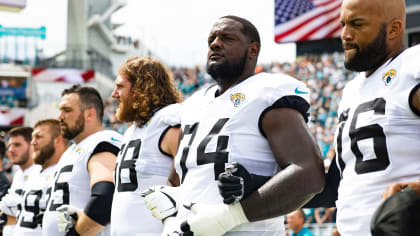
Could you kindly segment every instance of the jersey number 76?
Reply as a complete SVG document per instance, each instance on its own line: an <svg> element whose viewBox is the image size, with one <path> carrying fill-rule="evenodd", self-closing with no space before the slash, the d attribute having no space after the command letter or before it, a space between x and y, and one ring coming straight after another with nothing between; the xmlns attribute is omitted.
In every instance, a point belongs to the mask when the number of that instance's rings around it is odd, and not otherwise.
<svg viewBox="0 0 420 236"><path fill-rule="evenodd" d="M384 115L385 111L386 101L382 98L377 98L373 100L359 105L355 111L349 127L349 135L351 142L351 152L356 156L355 172L358 174L362 174L384 170L390 165L386 142L386 137L383 128L378 124L373 124L357 128L356 127L359 114L373 110L375 115ZM337 157L341 171L343 171L345 166L344 162L342 159L342 136L344 127L347 123L348 115L348 109L340 115L339 121L340 123L337 138ZM358 141L373 138L373 147L376 159L363 160L363 155L358 145Z"/></svg>

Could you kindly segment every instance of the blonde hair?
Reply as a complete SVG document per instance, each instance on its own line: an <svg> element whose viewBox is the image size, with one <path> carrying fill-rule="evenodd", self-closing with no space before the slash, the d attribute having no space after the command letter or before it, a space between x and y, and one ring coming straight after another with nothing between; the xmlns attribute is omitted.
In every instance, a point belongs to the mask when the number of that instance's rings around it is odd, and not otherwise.
<svg viewBox="0 0 420 236"><path fill-rule="evenodd" d="M181 94L177 89L173 80L168 71L162 63L150 57L134 57L126 60L119 68L119 74L125 77L131 82L132 102L131 107L136 111L134 115L134 120L139 127L143 126L153 115L158 109L171 104L181 102L182 98Z"/></svg>

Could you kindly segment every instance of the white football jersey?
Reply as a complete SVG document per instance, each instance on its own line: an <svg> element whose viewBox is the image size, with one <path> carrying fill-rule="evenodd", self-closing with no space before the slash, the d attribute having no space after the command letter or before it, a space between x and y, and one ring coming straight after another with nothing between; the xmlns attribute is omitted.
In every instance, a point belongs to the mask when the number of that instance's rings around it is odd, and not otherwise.
<svg viewBox="0 0 420 236"><path fill-rule="evenodd" d="M56 165L50 166L43 171L40 165L35 165L34 169L31 173L27 182L25 186L24 191L23 197L21 203L21 209L14 232L14 236L35 235L42 236L42 229L36 217L41 213L45 211L47 202L50 195L51 188L49 189L53 180L56 169Z"/></svg>
<svg viewBox="0 0 420 236"><path fill-rule="evenodd" d="M8 192L12 192L17 194L20 196L22 196L24 192L23 192L30 175L34 169L35 166L38 166L36 165L32 165L23 171L19 168L18 170L13 177L13 181L10 188L9 188ZM10 236L14 235L14 231L16 227L16 225L5 225L3 229L3 235L6 236ZM17 217L19 217L20 211L20 209L17 214ZM17 207L20 208L20 207L21 206Z"/></svg>
<svg viewBox="0 0 420 236"><path fill-rule="evenodd" d="M93 134L83 140L80 143L71 145L63 154L57 165L57 170L51 192L51 196L48 202L46 212L44 213L43 224L43 234L50 236L61 236L66 234L58 232L57 215L56 209L62 205L68 204L83 210L88 202L91 198L90 177L88 170L88 162L97 145L104 142L113 145L119 149L123 137L117 132L108 130L104 130ZM98 235L110 235L109 225Z"/></svg>
<svg viewBox="0 0 420 236"><path fill-rule="evenodd" d="M150 120L140 129L134 124L126 130L122 144L121 149L117 158L117 163L114 175L115 189L112 207L111 222L111 235L115 236L122 235L161 235L162 231L162 222L153 217L148 209L144 206L144 198L140 196L141 192L155 185L166 185L172 164L172 157L164 153L160 148L160 143L164 135L169 128L176 126L180 124L179 118L180 104L174 104L165 107L156 112Z"/></svg>
<svg viewBox="0 0 420 236"><path fill-rule="evenodd" d="M230 88L216 98L217 85L212 85L197 92L184 102L182 111L181 122L183 136L175 160L175 167L182 182L178 201L183 201L179 204L187 204L191 202L209 204L223 204L223 200L218 190L217 183L218 175L223 172L226 164L232 162L237 162L243 165L250 173L266 176L273 176L281 170L277 163L267 140L262 133L260 126L260 119L263 113L267 111L279 101L294 97L304 102L307 106L304 113L309 109L309 96L307 87L302 83L287 75L260 73L249 78ZM262 221L254 222L236 227L230 232L224 235L285 235L284 223L284 216ZM191 212L182 207L178 211L177 217L181 223Z"/></svg>
<svg viewBox="0 0 420 236"><path fill-rule="evenodd" d="M406 50L392 60L387 61L370 76L366 78L365 73L361 73L345 87L338 113L340 120L336 135L337 166L341 169L342 179L340 183L336 205L338 210L337 215L337 223L339 231L343 236L364 236L371 235L370 230L371 217L381 201L382 194L389 183L404 181L413 181L420 178L420 118L409 107L409 95L413 88L420 83L420 45Z"/></svg>

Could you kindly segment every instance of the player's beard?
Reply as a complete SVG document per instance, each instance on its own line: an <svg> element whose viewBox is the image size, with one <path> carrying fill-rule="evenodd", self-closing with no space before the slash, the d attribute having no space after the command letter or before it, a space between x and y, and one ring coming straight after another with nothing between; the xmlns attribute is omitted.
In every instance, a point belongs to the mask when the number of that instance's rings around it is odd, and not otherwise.
<svg viewBox="0 0 420 236"><path fill-rule="evenodd" d="M135 111L132 106L133 105L131 99L129 98L125 98L127 99L121 99L118 106L116 113L116 116L119 121L126 122L130 122L134 121L135 117Z"/></svg>
<svg viewBox="0 0 420 236"><path fill-rule="evenodd" d="M81 112L81 113L75 122L75 123L74 127L71 127L67 124L62 121L60 121L62 125L66 126L66 128L61 127L61 129L63 137L69 140L71 140L74 138L84 130L85 121L83 116L83 112Z"/></svg>
<svg viewBox="0 0 420 236"><path fill-rule="evenodd" d="M238 62L230 62L226 60L224 62L218 63L208 64L207 62L207 73L215 80L220 84L224 84L231 79L239 77L243 73L247 59L248 55L248 52L249 51L245 50L243 57L242 56Z"/></svg>
<svg viewBox="0 0 420 236"><path fill-rule="evenodd" d="M354 48L356 51L355 55L351 58L346 57L344 62L346 69L357 72L368 71L375 68L384 61L387 56L386 27L384 23L379 31L375 39L366 46L363 50L356 44L347 43L347 46L355 47Z"/></svg>
<svg viewBox="0 0 420 236"><path fill-rule="evenodd" d="M54 144L52 139L47 145L41 148L38 155L34 153L34 162L37 164L42 165L48 160L52 157L55 152Z"/></svg>
<svg viewBox="0 0 420 236"><path fill-rule="evenodd" d="M17 165L21 165L25 164L28 160L30 156L29 151L29 150L23 154L22 153L22 157L21 158L16 160L17 161L13 161L13 164Z"/></svg>

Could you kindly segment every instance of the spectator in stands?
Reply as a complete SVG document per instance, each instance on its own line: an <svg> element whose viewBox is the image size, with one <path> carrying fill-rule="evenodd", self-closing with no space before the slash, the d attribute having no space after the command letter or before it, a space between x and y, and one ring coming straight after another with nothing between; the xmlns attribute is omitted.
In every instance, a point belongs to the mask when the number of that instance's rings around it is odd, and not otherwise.
<svg viewBox="0 0 420 236"><path fill-rule="evenodd" d="M310 224L315 222L314 215L314 209L312 208L305 208L303 209L302 209L305 215L305 225Z"/></svg>
<svg viewBox="0 0 420 236"><path fill-rule="evenodd" d="M331 215L330 218L330 222L332 223L336 223L337 211L336 207L331 207L330 209L329 207L330 215Z"/></svg>
<svg viewBox="0 0 420 236"><path fill-rule="evenodd" d="M116 131L123 134L128 127L127 123L119 122L115 115L115 113L117 108L117 104L112 98L108 98L104 103L104 114L103 123L104 127L106 127Z"/></svg>
<svg viewBox="0 0 420 236"><path fill-rule="evenodd" d="M304 227L305 217L305 215L302 209L298 209L298 210L292 212L287 215L287 221L289 228L293 231L291 235L289 236L313 236L313 235L309 230L308 228Z"/></svg>
<svg viewBox="0 0 420 236"><path fill-rule="evenodd" d="M325 208L321 207L320 208L316 208L314 211L314 215L316 223L319 224L327 223L331 221L331 214L329 208Z"/></svg>

